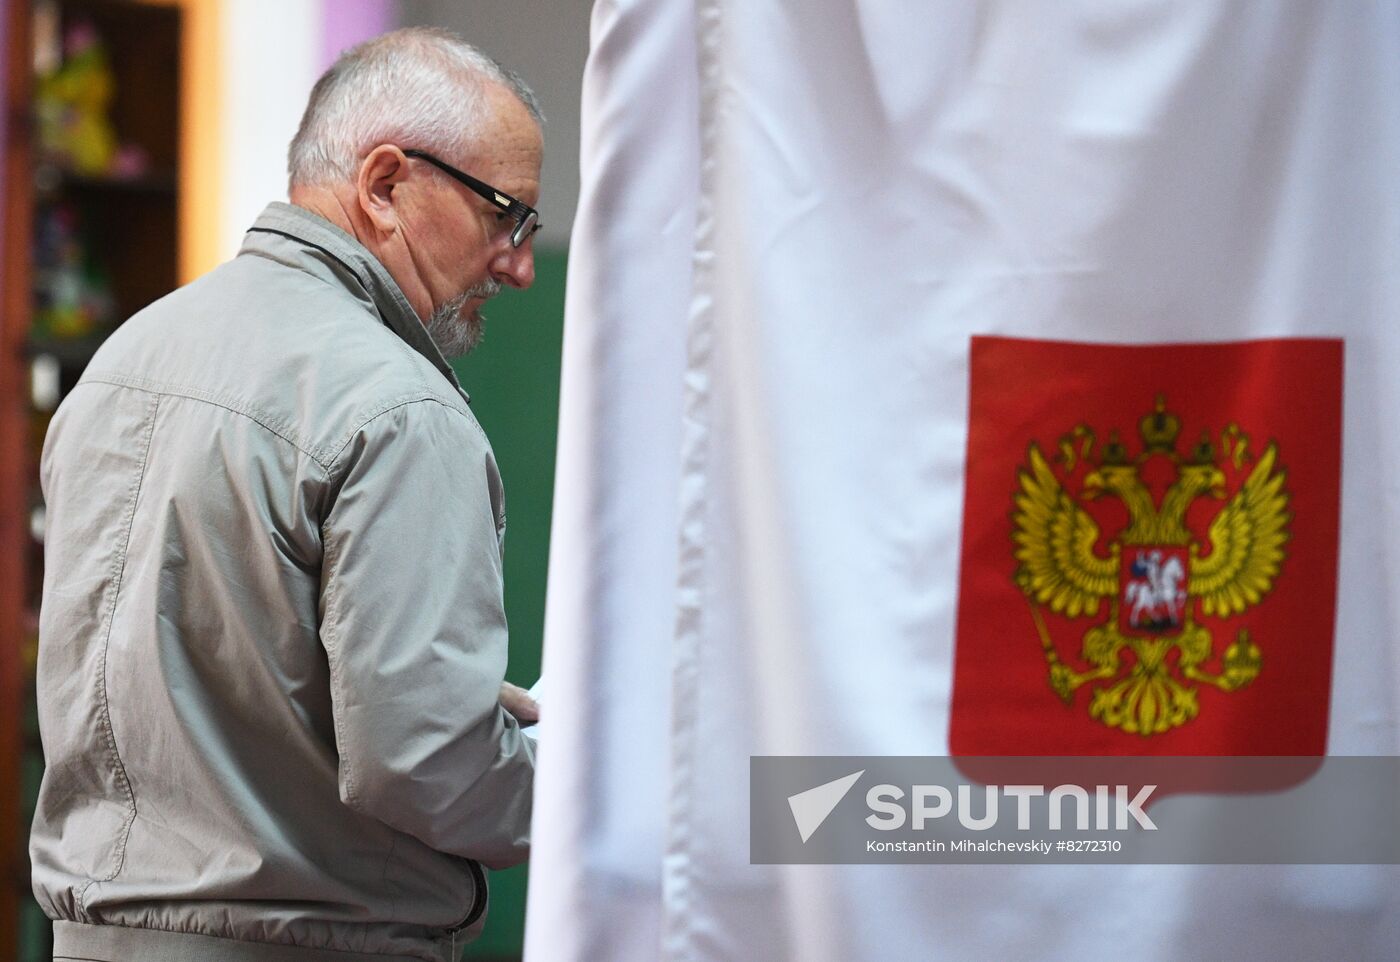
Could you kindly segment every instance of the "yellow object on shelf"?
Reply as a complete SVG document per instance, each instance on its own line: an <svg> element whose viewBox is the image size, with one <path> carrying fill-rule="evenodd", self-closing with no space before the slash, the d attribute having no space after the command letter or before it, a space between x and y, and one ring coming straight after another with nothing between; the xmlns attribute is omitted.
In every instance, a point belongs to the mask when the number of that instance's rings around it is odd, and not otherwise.
<svg viewBox="0 0 1400 962"><path fill-rule="evenodd" d="M70 29L64 41L65 57L56 70L38 78L36 90L36 111L40 148L53 161L66 169L91 176L99 176L109 172L118 149L117 137L109 115L114 89L114 77L105 47L95 28L85 21L78 21Z"/></svg>

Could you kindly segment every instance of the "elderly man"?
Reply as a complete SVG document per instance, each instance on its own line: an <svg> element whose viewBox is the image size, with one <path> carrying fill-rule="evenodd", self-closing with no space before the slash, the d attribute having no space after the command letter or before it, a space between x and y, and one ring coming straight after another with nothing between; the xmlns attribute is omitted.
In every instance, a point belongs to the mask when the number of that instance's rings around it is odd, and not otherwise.
<svg viewBox="0 0 1400 962"><path fill-rule="evenodd" d="M99 960L447 960L480 927L487 897L483 869L520 862L527 854L535 750L510 712L531 714L529 700L502 685L506 662L500 543L505 522L501 486L491 450L445 357L466 352L480 335L482 304L505 285L530 285L541 151L539 108L523 83L461 40L438 30L397 31L349 51L317 84L289 154L291 204L272 204L253 226L238 257L131 318L105 343L53 421L41 465L49 520L39 662L40 718L47 765L31 841L35 894L55 923L55 956Z"/></svg>

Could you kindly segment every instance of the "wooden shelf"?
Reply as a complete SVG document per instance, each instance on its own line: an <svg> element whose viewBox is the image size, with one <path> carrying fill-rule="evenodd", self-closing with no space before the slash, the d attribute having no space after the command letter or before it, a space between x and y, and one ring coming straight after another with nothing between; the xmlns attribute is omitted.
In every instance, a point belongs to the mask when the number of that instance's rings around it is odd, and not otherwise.
<svg viewBox="0 0 1400 962"><path fill-rule="evenodd" d="M44 355L53 356L64 368L79 368L84 367L105 339L105 333L80 338L30 337L24 342L24 353L30 359Z"/></svg>
<svg viewBox="0 0 1400 962"><path fill-rule="evenodd" d="M173 200L177 193L177 177L174 171L149 173L131 177L113 176L90 176L63 170L50 164L36 168L34 178L36 194L45 199L70 194L82 195L89 194L101 195L109 193L150 195L159 199Z"/></svg>
<svg viewBox="0 0 1400 962"><path fill-rule="evenodd" d="M33 644L43 548L30 534L30 512L40 501L35 460L49 412L31 410L29 367L37 356L53 356L60 367L59 392L69 390L109 331L69 339L37 336L32 331L36 216L51 216L58 207L70 208L79 227L71 233L107 281L117 322L178 286L182 188L187 182L181 154L181 123L185 17L184 0L155 3L136 0L12 0L4 6L7 74L5 88L3 178L4 183L3 310L0 314L0 958L25 962L52 957L39 925L38 944L16 944L21 913L34 920L26 843L36 777L43 765L32 701ZM65 31L80 18L92 24L103 41L114 80L109 116L120 144L135 147L146 169L131 177L78 174L41 158L33 116L35 23Z"/></svg>
<svg viewBox="0 0 1400 962"><path fill-rule="evenodd" d="M0 718L0 881L0 932L10 944L0 945L0 957L13 957L19 947L14 944L28 863L24 847L22 779L25 754L22 711L27 699L23 652L27 634L23 615L28 606L30 544L27 502L31 483L31 435L23 342L28 333L32 199L29 191L31 77L29 4L14 0L0 11L6 19L5 136L0 181L5 182L3 265L0 314L0 561Z"/></svg>

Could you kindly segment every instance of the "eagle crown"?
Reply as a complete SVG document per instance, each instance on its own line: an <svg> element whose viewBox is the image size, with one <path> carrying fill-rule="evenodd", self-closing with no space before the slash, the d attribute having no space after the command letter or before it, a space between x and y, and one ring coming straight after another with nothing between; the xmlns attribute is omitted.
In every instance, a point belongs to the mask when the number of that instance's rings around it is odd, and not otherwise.
<svg viewBox="0 0 1400 962"><path fill-rule="evenodd" d="M1224 473L1216 466L1214 448L1206 432L1192 450L1190 460L1183 464L1176 450L1176 441L1181 427L1180 418L1166 409L1164 396L1157 395L1154 411L1139 420L1139 429L1144 451L1131 462L1115 431L1102 451L1097 468L1084 477L1081 493L1086 500L1093 500L1110 493L1116 495L1128 508L1130 523L1121 536L1123 544L1189 545L1193 537L1185 525L1185 513L1193 501L1204 494L1221 501L1226 497ZM1153 457L1165 457L1178 466L1177 477L1164 494L1159 507L1140 475L1140 467Z"/></svg>

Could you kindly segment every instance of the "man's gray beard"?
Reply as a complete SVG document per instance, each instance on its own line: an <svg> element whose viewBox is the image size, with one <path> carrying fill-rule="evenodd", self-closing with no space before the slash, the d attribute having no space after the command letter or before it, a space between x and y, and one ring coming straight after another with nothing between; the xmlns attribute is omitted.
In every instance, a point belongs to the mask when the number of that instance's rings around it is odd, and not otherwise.
<svg viewBox="0 0 1400 962"><path fill-rule="evenodd" d="M483 319L479 309L466 316L461 315L462 309L472 298L490 298L499 293L502 286L499 281L489 280L470 288L435 309L425 323L426 330L444 357L450 360L470 353L481 341L484 335Z"/></svg>

